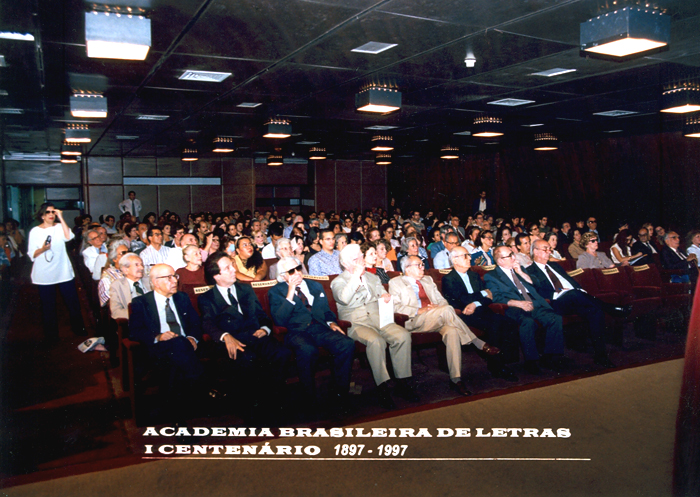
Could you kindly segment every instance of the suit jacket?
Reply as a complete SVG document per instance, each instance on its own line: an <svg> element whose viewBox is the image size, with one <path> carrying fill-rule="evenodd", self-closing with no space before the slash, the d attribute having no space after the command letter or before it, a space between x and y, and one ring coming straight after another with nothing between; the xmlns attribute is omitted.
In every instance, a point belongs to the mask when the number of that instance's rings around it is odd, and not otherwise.
<svg viewBox="0 0 700 497"><path fill-rule="evenodd" d="M640 241L638 240L632 245L631 250L633 254L639 253L640 252L644 254L645 255L653 255L654 252L647 246ZM657 247L654 247L654 244L650 242L650 243L654 248L655 251Z"/></svg>
<svg viewBox="0 0 700 497"><path fill-rule="evenodd" d="M330 309L327 298L320 283L312 280L306 280L309 291L314 298L311 310L307 309L300 298L295 293L292 305L286 298L289 287L286 282L281 282L267 291L273 318L276 324L286 327L289 332L305 330L314 318L321 323L336 322L337 318Z"/></svg>
<svg viewBox="0 0 700 497"><path fill-rule="evenodd" d="M128 305L132 302L131 289L128 278L125 277L111 282L109 293L109 302L111 317L114 319L124 318L129 320ZM139 282L145 292L151 291L150 282L147 278L142 278Z"/></svg>
<svg viewBox="0 0 700 497"><path fill-rule="evenodd" d="M481 199L480 197L478 198L472 202L472 209L470 213L470 215L472 215L478 211L479 211L480 201L481 203ZM486 209L484 209L484 212L493 210L492 200L486 199Z"/></svg>
<svg viewBox="0 0 700 497"><path fill-rule="evenodd" d="M153 291L136 298L131 302L132 310L129 320L130 338L136 341L143 343L148 347L154 346L156 337L160 334L161 326ZM201 325L199 316L193 307L188 296L183 292L178 292L171 297L185 336L192 336L198 341L202 339Z"/></svg>
<svg viewBox="0 0 700 497"><path fill-rule="evenodd" d="M681 259L674 251L667 246L664 246L660 253L661 264L664 269L677 270L688 270L690 266L689 265L690 263L686 260Z"/></svg>
<svg viewBox="0 0 700 497"><path fill-rule="evenodd" d="M456 309L463 310L465 307L473 302L479 302L482 306L487 307L493 302L490 298L484 296L481 291L487 289L479 275L472 271L467 271L468 278L475 293L468 293L467 288L459 272L454 270L442 277L442 285L443 295L450 305Z"/></svg>
<svg viewBox="0 0 700 497"><path fill-rule="evenodd" d="M379 321L378 299L386 292L380 280L376 275L366 272L362 275L369 291L369 296L364 292L358 292L361 285L359 279L347 271L343 272L331 281L331 287L341 320L350 321L353 326L362 325L378 329Z"/></svg>
<svg viewBox="0 0 700 497"><path fill-rule="evenodd" d="M416 316L420 307L420 303L410 282L410 278L406 276L400 276L390 280L389 285L389 293L395 297L394 304L395 312L413 317ZM436 285L430 276L423 276L420 281L431 303L435 305L448 305L448 303L438 290Z"/></svg>
<svg viewBox="0 0 700 497"><path fill-rule="evenodd" d="M493 297L493 301L497 303L507 304L511 300L524 300L514 283L508 278L500 267L497 268L487 273L484 278L488 289L492 291ZM529 293L535 307L543 307L551 310L551 306L546 301L531 284L521 278L516 274L516 275Z"/></svg>
<svg viewBox="0 0 700 497"><path fill-rule="evenodd" d="M272 321L264 311L251 286L236 281L235 286L237 298L242 311L242 316L238 311L237 306L229 305L224 299L216 286L198 297L198 306L202 315L202 325L204 333L210 335L214 341L220 341L223 334L228 333L232 335L242 332L257 330L264 326L272 328Z"/></svg>
<svg viewBox="0 0 700 497"><path fill-rule="evenodd" d="M524 270L533 279L533 285L537 291L543 298L552 300L554 293L554 288L545 274L538 266L535 262L533 264ZM557 262L548 262L548 265L556 275L559 278L565 280L572 285L574 289L581 290L582 287L572 278L567 273Z"/></svg>

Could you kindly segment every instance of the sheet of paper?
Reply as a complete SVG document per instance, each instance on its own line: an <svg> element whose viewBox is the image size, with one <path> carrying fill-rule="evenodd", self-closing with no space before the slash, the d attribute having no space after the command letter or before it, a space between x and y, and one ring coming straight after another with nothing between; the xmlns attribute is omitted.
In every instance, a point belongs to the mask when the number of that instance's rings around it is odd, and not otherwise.
<svg viewBox="0 0 700 497"><path fill-rule="evenodd" d="M378 301L379 307L379 322L380 329L389 324L394 323L394 312L393 297L387 304L381 296Z"/></svg>

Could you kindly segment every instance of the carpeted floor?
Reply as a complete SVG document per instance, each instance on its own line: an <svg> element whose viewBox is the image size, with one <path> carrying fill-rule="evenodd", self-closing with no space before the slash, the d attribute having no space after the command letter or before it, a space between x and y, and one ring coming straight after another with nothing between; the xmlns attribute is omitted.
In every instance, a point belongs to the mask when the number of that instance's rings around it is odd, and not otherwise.
<svg viewBox="0 0 700 497"><path fill-rule="evenodd" d="M319 446L322 452L306 461L290 460L288 456L257 455L265 460L243 460L241 456L207 456L207 460L165 460L5 489L7 496L99 495L103 497L133 495L164 496L219 495L254 496L333 496L356 495L396 496L426 495L515 496L670 496L672 447L683 360L673 360L528 390L404 415L354 426L358 428L426 428L431 438L316 438L270 439L270 446ZM495 428L535 428L540 435L545 428L570 430L570 438L534 437L476 437L478 427L493 435ZM156 452L161 445L224 445L232 443L225 438L209 436L197 439L158 436L149 438ZM349 456L337 461L321 459L334 457L337 444L365 444L365 453L362 461ZM407 445L404 457L377 457L380 444ZM438 428L471 428L471 437L436 437Z"/></svg>

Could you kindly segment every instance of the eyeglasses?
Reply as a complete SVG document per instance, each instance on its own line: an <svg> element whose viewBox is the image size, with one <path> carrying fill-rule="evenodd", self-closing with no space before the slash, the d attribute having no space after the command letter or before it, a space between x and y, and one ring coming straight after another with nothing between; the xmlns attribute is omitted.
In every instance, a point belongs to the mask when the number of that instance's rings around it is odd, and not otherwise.
<svg viewBox="0 0 700 497"><path fill-rule="evenodd" d="M638 235L641 239L641 237L645 237L650 236L646 233L638 233Z"/></svg>
<svg viewBox="0 0 700 497"><path fill-rule="evenodd" d="M48 214L53 214L57 212L54 210L46 210L45 213Z"/></svg>
<svg viewBox="0 0 700 497"><path fill-rule="evenodd" d="M546 252L550 252L552 251L551 247L541 248L537 248L536 246L535 250L538 250Z"/></svg>
<svg viewBox="0 0 700 497"><path fill-rule="evenodd" d="M179 275L177 274L169 274L171 275L166 275L157 277L154 279L172 279L179 280Z"/></svg>
<svg viewBox="0 0 700 497"><path fill-rule="evenodd" d="M92 237L87 240L89 241L93 241L99 238L99 236L94 236L96 237Z"/></svg>
<svg viewBox="0 0 700 497"><path fill-rule="evenodd" d="M677 239L680 237L677 235L670 235L668 236L666 237L668 238L673 239Z"/></svg>
<svg viewBox="0 0 700 497"><path fill-rule="evenodd" d="M493 240L493 236L484 236L483 239L488 239Z"/></svg>
<svg viewBox="0 0 700 497"><path fill-rule="evenodd" d="M516 255L511 252L510 254L500 257L499 260L502 259L514 258L515 256Z"/></svg>
<svg viewBox="0 0 700 497"><path fill-rule="evenodd" d="M590 242L591 243L598 243L599 240L596 237L595 239L591 239Z"/></svg>
<svg viewBox="0 0 700 497"><path fill-rule="evenodd" d="M298 266L291 268L286 272L290 275L292 275L297 271L301 272L302 271L302 267L303 266L299 265Z"/></svg>
<svg viewBox="0 0 700 497"><path fill-rule="evenodd" d="M410 267L415 266L421 268L425 268L425 267L424 263L420 263L416 264L410 264L405 267Z"/></svg>
<svg viewBox="0 0 700 497"><path fill-rule="evenodd" d="M597 221L595 220L590 220L586 223L591 224L595 224L593 223L597 224Z"/></svg>

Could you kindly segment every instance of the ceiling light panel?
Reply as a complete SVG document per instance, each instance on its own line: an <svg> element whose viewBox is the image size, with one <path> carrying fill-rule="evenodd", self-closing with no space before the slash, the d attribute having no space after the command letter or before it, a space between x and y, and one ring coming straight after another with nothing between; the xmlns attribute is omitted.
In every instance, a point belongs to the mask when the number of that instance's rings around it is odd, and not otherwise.
<svg viewBox="0 0 700 497"><path fill-rule="evenodd" d="M34 36L28 33L8 32L0 32L0 39L16 40L21 41L35 41Z"/></svg>
<svg viewBox="0 0 700 497"><path fill-rule="evenodd" d="M379 131L383 131L395 129L397 128L397 126L393 126L373 125L375 126L366 127L363 129Z"/></svg>
<svg viewBox="0 0 700 497"><path fill-rule="evenodd" d="M378 54L385 51L397 46L397 44L391 44L371 41L359 47L357 47L351 50L353 52L359 53L374 54Z"/></svg>
<svg viewBox="0 0 700 497"><path fill-rule="evenodd" d="M223 81L229 77L233 73L217 72L194 70L185 70L182 74L178 79L188 81L211 82L219 83Z"/></svg>
<svg viewBox="0 0 700 497"><path fill-rule="evenodd" d="M237 107L242 108L254 108L258 107L262 105L262 103L247 102L243 102L239 104L238 103Z"/></svg>
<svg viewBox="0 0 700 497"><path fill-rule="evenodd" d="M529 75L533 76L552 77L561 75L572 72L576 72L576 69L554 68L548 70L537 72Z"/></svg>
<svg viewBox="0 0 700 497"><path fill-rule="evenodd" d="M629 115L637 114L637 112L621 110L612 110L608 111L601 112L595 113L592 114L595 115L610 117L617 117Z"/></svg>
<svg viewBox="0 0 700 497"><path fill-rule="evenodd" d="M166 120L171 116L163 115L138 115L136 120L142 120L161 121Z"/></svg>
<svg viewBox="0 0 700 497"><path fill-rule="evenodd" d="M536 101L510 98L506 98L508 99L503 99L495 101L487 102L489 104L494 105L498 105L512 107L533 103Z"/></svg>

